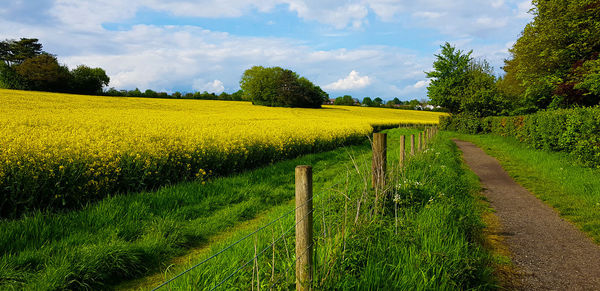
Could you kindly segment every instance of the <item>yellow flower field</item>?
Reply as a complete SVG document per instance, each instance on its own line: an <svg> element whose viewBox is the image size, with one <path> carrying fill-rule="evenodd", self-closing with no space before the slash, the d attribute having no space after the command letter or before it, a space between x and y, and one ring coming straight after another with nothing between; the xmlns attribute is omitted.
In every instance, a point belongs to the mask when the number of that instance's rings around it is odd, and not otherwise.
<svg viewBox="0 0 600 291"><path fill-rule="evenodd" d="M356 141L372 131L371 125L414 124L437 124L440 113L340 106L327 106L323 109L276 108L254 106L247 102L106 97L20 91L0 89L0 216L9 216L28 208L39 206L45 208L72 206L119 192L149 188L195 177L201 179L207 175L228 173L305 153L333 148L342 144Z"/></svg>

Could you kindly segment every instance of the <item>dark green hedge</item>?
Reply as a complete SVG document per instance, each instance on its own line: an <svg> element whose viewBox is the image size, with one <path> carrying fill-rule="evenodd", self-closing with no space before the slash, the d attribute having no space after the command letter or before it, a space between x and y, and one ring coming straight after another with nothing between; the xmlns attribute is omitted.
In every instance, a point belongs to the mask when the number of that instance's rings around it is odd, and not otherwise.
<svg viewBox="0 0 600 291"><path fill-rule="evenodd" d="M440 118L440 129L449 130L472 134L481 133L491 133L503 136L512 136L534 148L566 152L587 166L600 168L600 106L588 108L550 110L540 111L531 115L507 117L492 117L478 118L464 114L461 114Z"/></svg>

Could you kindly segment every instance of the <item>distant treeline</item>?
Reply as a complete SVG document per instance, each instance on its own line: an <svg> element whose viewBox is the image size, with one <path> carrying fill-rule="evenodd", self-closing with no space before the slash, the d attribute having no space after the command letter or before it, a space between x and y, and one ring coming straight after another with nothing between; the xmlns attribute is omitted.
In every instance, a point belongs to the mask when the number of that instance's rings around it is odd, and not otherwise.
<svg viewBox="0 0 600 291"><path fill-rule="evenodd" d="M111 88L102 93L106 96L127 97L163 98L180 99L189 99L212 100L241 101L243 101L242 94L243 94L242 90L238 90L238 91L231 94L224 92L220 93L220 94L204 92L185 93L177 92L170 94L166 92L158 92L148 89L142 92L137 88L133 90L116 90L115 88Z"/></svg>
<svg viewBox="0 0 600 291"><path fill-rule="evenodd" d="M446 112L447 109L439 106L435 106L431 105L425 100L418 101L420 100L415 99L404 101L398 100L400 99L396 97L391 100L387 101L382 100L379 96L372 99L369 97L364 97L362 101L349 95L344 95L328 101L327 104L349 106L376 107L382 107L399 109L412 110L426 110L433 111Z"/></svg>
<svg viewBox="0 0 600 291"><path fill-rule="evenodd" d="M80 65L71 71L67 66L60 64L55 56L42 50L42 45L36 38L22 38L19 40L8 40L0 41L0 88L11 89L74 93L81 94L96 95L101 94L104 86L107 86L110 80L103 69L99 68L92 68L84 65Z"/></svg>

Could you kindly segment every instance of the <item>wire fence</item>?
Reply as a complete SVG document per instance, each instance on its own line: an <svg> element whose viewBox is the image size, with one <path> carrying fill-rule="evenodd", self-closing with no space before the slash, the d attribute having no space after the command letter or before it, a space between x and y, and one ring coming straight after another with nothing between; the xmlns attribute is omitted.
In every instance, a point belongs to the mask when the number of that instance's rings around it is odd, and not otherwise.
<svg viewBox="0 0 600 291"><path fill-rule="evenodd" d="M324 193L332 193L331 190L339 186L340 182L324 189L303 203L277 217L277 218L270 221L250 233L221 249L212 255L174 276L152 289L153 291L158 290L166 286L185 275L207 263L243 242L265 230L272 226L276 223L281 221L293 214L300 208L305 206L314 200L322 198ZM284 231L270 244L263 248L260 252L250 259L246 261L222 280L208 290L214 290L220 287L241 270L248 266L253 261L255 261L269 249L274 247L276 243L281 242L286 235L291 233L299 223L300 223L309 215L314 213L317 209L313 203L313 209L306 213L307 214ZM279 284L299 258L297 256L293 261L284 271L284 276L280 276L279 280L272 285L271 288ZM288 245L286 245L285 247L287 252ZM307 254L306 250L303 254Z"/></svg>
<svg viewBox="0 0 600 291"><path fill-rule="evenodd" d="M216 275L213 281L205 280L205 284L201 286L191 286L192 289L204 289L213 290L227 286L233 287L237 285L225 285L238 274L253 263L252 270L251 285L253 290L256 278L257 289L261 289L260 277L261 269L265 274L264 267L260 269L259 258L266 256L268 249L272 250L271 262L265 263L271 265L271 277L269 282L268 288L273 289L289 282L290 278L299 279L294 276L289 276L289 273L299 260L303 259L308 255L313 255L313 249L322 243L331 249L335 247L324 243L325 240L331 239L340 233L343 238L341 242L335 242L343 244L343 250L345 250L345 233L347 220L356 221L348 211L348 199L343 190L337 189L343 183L337 183L327 188L323 189L315 195L312 196L299 205L261 226L255 230L223 248L189 268L158 285L153 290L157 290L170 285L175 281L194 270L212 261L250 238L254 236L254 255L236 265L232 263L233 271L227 273L223 270L218 270L222 274L228 274L220 280ZM297 250L293 259L290 253L288 239L291 239L291 234L309 215L313 220L313 224L318 230L318 239L312 239L307 248ZM287 263L286 267L275 275L276 246L282 242L284 246L278 246L287 257L279 258L283 264ZM283 225L291 215L311 202L312 207L303 217L292 220L287 229ZM320 266L311 266L311 268L320 268L322 274L328 275L327 265L333 255L326 251L321 253L321 259ZM272 241L258 249L257 236L271 227ZM422 138L427 139L433 136L434 132L426 131L419 137L419 147L424 146ZM357 219L361 208L361 203L364 203L364 194L357 201L354 209ZM340 215L339 209L332 209L340 200L344 202L344 214ZM281 229L276 238L274 225L279 222ZM369 173L359 171L355 164L356 169L359 175L368 175ZM313 214L317 214L317 219L313 219ZM312 171L310 181L312 186ZM311 274L311 280L316 280Z"/></svg>

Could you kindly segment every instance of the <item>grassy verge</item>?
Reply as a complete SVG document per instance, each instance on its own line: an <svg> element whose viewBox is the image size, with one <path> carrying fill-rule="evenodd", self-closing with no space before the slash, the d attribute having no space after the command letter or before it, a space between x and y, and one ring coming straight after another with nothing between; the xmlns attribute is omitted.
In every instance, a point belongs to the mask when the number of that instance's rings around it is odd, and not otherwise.
<svg viewBox="0 0 600 291"><path fill-rule="evenodd" d="M600 244L600 217L598 213L600 205L600 170L583 167L566 154L532 149L512 138L508 138L492 135L476 135L454 134L458 138L473 142L482 148L489 154L497 158L505 170L518 182L548 204L557 209L561 216L572 222Z"/></svg>
<svg viewBox="0 0 600 291"><path fill-rule="evenodd" d="M145 275L159 269L168 259L181 254L186 250L203 244L212 236L228 229L243 221L251 219L274 206L288 203L294 196L294 167L299 164L311 164L319 174L315 179L315 189L329 187L338 176L352 166L348 152L364 155L371 151L367 142L360 145L343 148L328 152L308 155L271 166L216 180L206 183L184 183L174 186L166 187L154 192L145 192L108 198L80 210L67 213L36 213L19 220L0 222L0 289L15 288L40 289L92 289L103 288L120 281Z"/></svg>
<svg viewBox="0 0 600 291"><path fill-rule="evenodd" d="M384 290L407 289L422 290L491 289L496 287L490 266L492 258L480 246L483 224L481 220L481 208L475 195L480 190L477 176L464 168L457 147L447 137L438 137L430 144L427 150L408 160L404 172L393 166L385 192L373 191L370 184L370 152L348 151L353 161L352 165L341 168L328 189L315 190L314 211L315 252L314 257L314 286L318 289L377 289ZM202 290L216 287L248 289L252 287L283 289L294 289L294 265L297 258L294 252L294 216L289 215L172 282L167 287L176 290ZM249 232L242 232L237 235L212 245L210 250L195 261L165 273L168 278L214 254L245 236ZM393 130L388 132L388 166L398 164L398 140L403 131ZM291 208L282 208L267 215L267 220L272 222ZM315 179L322 174L315 170Z"/></svg>

